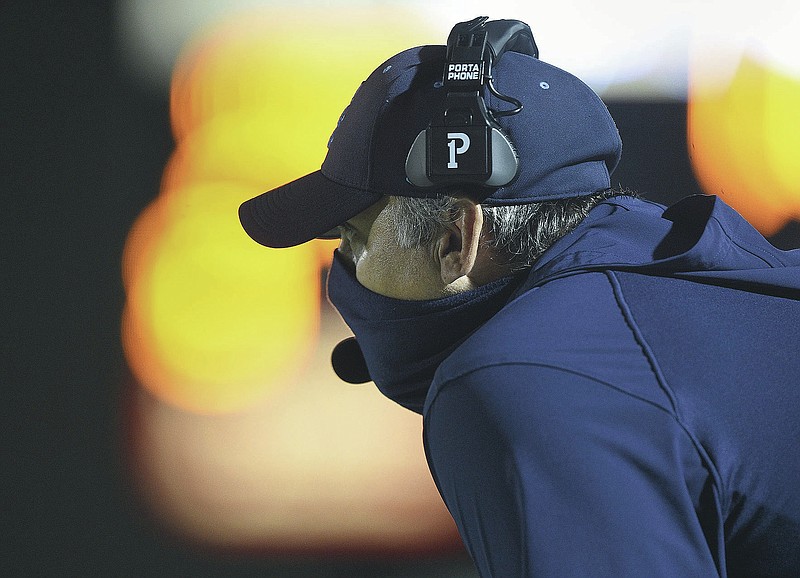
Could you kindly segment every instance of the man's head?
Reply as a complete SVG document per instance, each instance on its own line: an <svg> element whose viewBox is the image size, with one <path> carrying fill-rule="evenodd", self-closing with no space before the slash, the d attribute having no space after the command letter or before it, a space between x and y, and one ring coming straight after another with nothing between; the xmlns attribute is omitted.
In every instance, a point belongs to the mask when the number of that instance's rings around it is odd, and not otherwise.
<svg viewBox="0 0 800 578"><path fill-rule="evenodd" d="M465 197L442 195L434 198L386 197L340 226L338 230L342 242L339 248L361 284L374 292L391 297L409 300L432 299L474 288L511 274L528 269L551 244L575 227L597 203L618 192L609 190L596 194L524 205L482 206Z"/></svg>
<svg viewBox="0 0 800 578"><path fill-rule="evenodd" d="M474 288L498 277L488 253L480 247L483 236L483 215L480 207L470 200L448 197L440 203L419 203L417 208L407 198L392 196L382 200L339 227L341 242L339 250L361 284L374 292L390 297L408 300L421 300L432 299Z"/></svg>
<svg viewBox="0 0 800 578"><path fill-rule="evenodd" d="M432 291L444 294L489 280L507 269L498 265L497 257L518 254L505 265L531 259L530 247L497 234L521 216L541 213L540 206L603 194L610 186L610 175L619 160L622 146L614 123L600 99L581 80L528 54L516 52L513 47L496 57L493 50L482 90L472 93L492 130L491 142L478 145L492 149L482 157L491 167L495 157L508 156L508 146L495 147L494 132L515 146L519 165L513 180L499 187L485 187L453 178L434 186L419 186L426 169L430 177L462 162L476 136L470 129L477 112L459 108L452 87L442 80L452 54L443 46L426 46L403 51L377 68L357 91L332 136L322 169L244 203L240 209L240 220L251 237L265 246L280 247L300 244L338 227L343 234L343 251L354 250L360 241L353 231L365 222L376 229L362 240L384 263L394 263L386 252L391 248L375 245L379 233L393 239L411 215L438 215L426 227L438 230L433 239L428 234L423 247L397 243L393 252L411 260L404 283L425 279L426 290L413 289L406 298L423 299ZM427 140L427 158L418 144L427 127L437 123L454 124L436 128L445 138ZM377 272L369 267L374 261L365 261L355 269L369 284ZM445 161L431 169L437 158ZM494 244L494 252L481 250Z"/></svg>

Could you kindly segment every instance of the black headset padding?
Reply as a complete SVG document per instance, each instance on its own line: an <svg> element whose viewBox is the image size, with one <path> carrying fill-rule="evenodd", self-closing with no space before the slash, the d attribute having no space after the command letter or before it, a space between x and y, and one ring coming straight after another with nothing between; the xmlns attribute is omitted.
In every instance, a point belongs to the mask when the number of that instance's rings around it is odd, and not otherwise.
<svg viewBox="0 0 800 578"><path fill-rule="evenodd" d="M494 58L494 63L498 62L503 54L508 51L520 53L538 58L539 52L530 28L527 24L516 20L497 20L486 22L487 42L491 48Z"/></svg>

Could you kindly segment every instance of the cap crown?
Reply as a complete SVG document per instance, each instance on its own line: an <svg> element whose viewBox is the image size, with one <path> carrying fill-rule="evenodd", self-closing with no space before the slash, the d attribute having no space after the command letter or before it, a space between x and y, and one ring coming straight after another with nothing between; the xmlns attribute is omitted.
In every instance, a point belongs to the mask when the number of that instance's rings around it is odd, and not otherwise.
<svg viewBox="0 0 800 578"><path fill-rule="evenodd" d="M573 75L528 55L507 51L493 67L492 73L497 90L522 102L523 108L519 113L499 118L498 123L517 148L520 166L517 178L508 185L497 189L482 202L489 204L520 204L590 194L610 187L610 176L621 156L621 141L616 127L605 105L589 87ZM406 156L417 135L426 128L444 102L445 91L442 85L446 48L442 46L423 46L401 52L376 69L360 87L342 116L331 138L322 173L329 179L342 185L378 194L422 197L434 195L442 190L417 188L408 182L405 173ZM489 109L505 110L510 105L488 93L483 96Z"/></svg>

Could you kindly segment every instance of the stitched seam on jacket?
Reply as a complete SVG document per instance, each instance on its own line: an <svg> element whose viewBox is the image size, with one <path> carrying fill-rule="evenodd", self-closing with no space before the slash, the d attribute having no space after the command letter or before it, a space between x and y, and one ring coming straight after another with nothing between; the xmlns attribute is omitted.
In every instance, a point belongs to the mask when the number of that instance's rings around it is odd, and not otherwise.
<svg viewBox="0 0 800 578"><path fill-rule="evenodd" d="M672 416L688 436L701 458L708 466L709 471L719 492L723 517L729 508L725 486L716 464L706 449L683 420L679 411L677 397L668 384L653 351L641 332L626 301L620 284L615 272L607 270L605 273L611 285L619 307L636 340L639 344L653 371L656 379L660 386L668 397L673 406Z"/></svg>

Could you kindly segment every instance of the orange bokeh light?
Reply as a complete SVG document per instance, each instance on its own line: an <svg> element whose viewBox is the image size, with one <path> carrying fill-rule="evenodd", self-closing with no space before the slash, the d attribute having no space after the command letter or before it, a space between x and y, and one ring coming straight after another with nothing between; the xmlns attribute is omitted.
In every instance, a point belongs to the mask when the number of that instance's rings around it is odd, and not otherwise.
<svg viewBox="0 0 800 578"><path fill-rule="evenodd" d="M220 215L233 214L247 190L237 183L208 183L187 187L173 197L161 199L141 217L144 223L137 225L137 238L157 235L158 243L152 243L149 251L131 249L126 260L128 300L123 321L123 341L130 365L140 382L160 398L182 408L202 413L238 410L261 398L269 386L302 364L308 354L307 343L315 337L319 311L310 305L319 301L319 276L316 251L312 245L279 252L262 252L245 235L234 218L223 219Z"/></svg>
<svg viewBox="0 0 800 578"><path fill-rule="evenodd" d="M413 33L378 34L368 11L326 16L303 10L270 10L233 18L190 45L176 68L171 93L171 117L177 145L165 171L160 196L144 211L132 229L125 250L123 273L127 294L122 340L129 363L138 380L157 397L185 410L203 413L240 411L278 387L306 360L316 341L320 299L320 270L330 259L331 242L321 242L276 252L259 247L246 236L238 224L237 207L243 200L318 168L325 154L325 143L354 89L379 61L406 45ZM332 29L340 37L332 42Z"/></svg>
<svg viewBox="0 0 800 578"><path fill-rule="evenodd" d="M330 349L350 333L329 306L323 306L321 341L311 357L308 371L296 376L260 404L237 414L196 415L161 403L141 391L130 397L130 409L133 462L138 490L160 523L185 540L218 548L271 554L405 556L458 551L461 547L455 525L440 498L426 466L422 448L419 416L387 401L374 387L352 387L337 381L329 364Z"/></svg>
<svg viewBox="0 0 800 578"><path fill-rule="evenodd" d="M800 219L800 107L800 80L749 57L744 56L730 81L721 81L713 74L704 75L703 71L693 70L688 103L688 133L690 154L698 180L708 194L716 194L736 209L766 236L776 233L791 219Z"/></svg>
<svg viewBox="0 0 800 578"><path fill-rule="evenodd" d="M250 240L238 224L237 207L244 200L320 167L329 135L359 83L385 58L413 44L426 43L424 27L404 13L382 7L368 10L272 10L243 14L200 37L186 51L175 70L170 109L177 146L163 174L161 193L141 214L129 233L123 258L123 278L127 296L122 326L124 351L138 387L128 399L130 465L139 492L151 513L165 526L184 538L214 547L275 552L400 554L452 551L461 547L458 535L427 470L421 443L419 417L384 399L375 388L354 388L340 383L328 362L333 344L351 334L338 316L324 301L319 281L337 242L320 240L290 249L267 249ZM387 34L386 21L399 23Z"/></svg>

